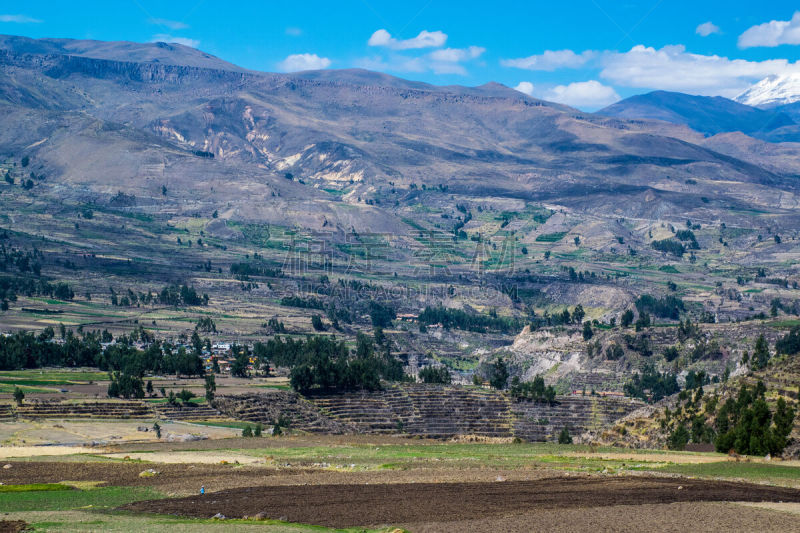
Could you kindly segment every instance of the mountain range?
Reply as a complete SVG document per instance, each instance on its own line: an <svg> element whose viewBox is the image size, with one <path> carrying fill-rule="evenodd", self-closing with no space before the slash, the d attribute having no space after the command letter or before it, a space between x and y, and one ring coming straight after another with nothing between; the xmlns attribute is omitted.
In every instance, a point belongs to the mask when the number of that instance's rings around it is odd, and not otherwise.
<svg viewBox="0 0 800 533"><path fill-rule="evenodd" d="M83 41L0 36L0 111L3 117L0 152L7 157L30 157L34 175L47 177L36 186L40 194L65 202L110 203L122 193L131 199L127 208L152 213L207 213L217 210L222 219L288 224L311 229L407 232L409 215L420 201L420 189L446 191L450 197L424 201L441 202L457 199L544 202L595 214L652 218L693 216L724 221L731 209L793 206L800 172L800 144L765 142L800 139L794 114L780 106L762 110L724 99L659 92L626 99L597 113L586 113L563 105L539 100L496 83L476 87L436 86L363 70L322 70L288 74L253 72L180 44Z"/></svg>

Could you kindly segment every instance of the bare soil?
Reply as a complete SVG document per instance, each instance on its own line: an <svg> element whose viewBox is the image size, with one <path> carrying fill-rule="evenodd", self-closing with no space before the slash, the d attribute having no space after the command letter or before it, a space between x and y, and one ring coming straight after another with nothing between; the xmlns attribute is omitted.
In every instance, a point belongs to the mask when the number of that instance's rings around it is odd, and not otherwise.
<svg viewBox="0 0 800 533"><path fill-rule="evenodd" d="M24 531L29 530L29 526L26 522L19 520L0 520L0 533L16 533Z"/></svg>
<svg viewBox="0 0 800 533"><path fill-rule="evenodd" d="M527 513L533 510L552 510L567 511L571 509L680 503L678 502L800 502L800 491L792 489L730 482L656 478L618 478L561 477L529 481L517 481L470 483L434 483L284 486L280 487L256 486L172 499L137 502L124 506L124 510L207 518L219 513L230 518L260 515L270 518L339 528L361 526L460 522Z"/></svg>
<svg viewBox="0 0 800 533"><path fill-rule="evenodd" d="M232 464L224 465L194 464L159 464L130 462L10 462L11 467L7 469L0 469L0 482L4 484L54 483L65 481L92 481L108 486L147 486L156 488L171 494L184 494L196 492L203 484L209 490L264 483L271 476L291 477L305 473L303 469L282 470L263 468L241 467ZM139 476L142 472L150 469L159 473L152 476Z"/></svg>

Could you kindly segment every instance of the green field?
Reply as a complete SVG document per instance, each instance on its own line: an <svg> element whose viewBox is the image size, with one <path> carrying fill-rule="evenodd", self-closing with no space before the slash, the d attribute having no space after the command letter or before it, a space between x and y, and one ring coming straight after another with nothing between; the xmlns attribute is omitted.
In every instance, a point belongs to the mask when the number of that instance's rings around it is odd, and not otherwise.
<svg viewBox="0 0 800 533"><path fill-rule="evenodd" d="M166 531L268 531L272 533L303 533L335 531L329 528L284 522L276 520L217 520L187 519L171 516L149 515L138 515L112 509L139 500L162 498L166 496L149 488L133 487L112 487L84 490L74 490L64 485L52 485L48 486L64 488L41 488L48 485L32 485L12 486L14 490L0 488L0 505L4 520L23 520L39 531ZM359 529L334 530L337 531L381 531Z"/></svg>
<svg viewBox="0 0 800 533"><path fill-rule="evenodd" d="M554 233L544 234L538 235L535 239L536 242L540 242L553 243L557 242L561 240L566 236L568 232L556 232Z"/></svg>

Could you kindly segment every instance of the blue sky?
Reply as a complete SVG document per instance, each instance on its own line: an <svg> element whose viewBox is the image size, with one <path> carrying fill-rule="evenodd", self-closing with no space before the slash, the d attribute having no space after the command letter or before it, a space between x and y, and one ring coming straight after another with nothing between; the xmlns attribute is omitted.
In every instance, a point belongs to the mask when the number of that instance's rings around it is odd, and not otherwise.
<svg viewBox="0 0 800 533"><path fill-rule="evenodd" d="M534 95L592 111L620 98L657 89L732 97L768 75L800 72L800 4L789 2L646 0L582 0L555 2L410 0L385 2L375 0L222 2L211 0L136 0L65 2L31 0L0 3L0 33L40 37L140 41L164 40L192 45L245 68L267 71L287 71L308 68L338 68L361 67L437 84L479 85L493 80Z"/></svg>

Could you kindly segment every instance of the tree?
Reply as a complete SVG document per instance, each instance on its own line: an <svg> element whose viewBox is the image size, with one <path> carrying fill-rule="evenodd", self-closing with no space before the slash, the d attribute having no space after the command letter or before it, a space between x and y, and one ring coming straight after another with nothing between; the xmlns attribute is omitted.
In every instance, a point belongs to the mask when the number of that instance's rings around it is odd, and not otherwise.
<svg viewBox="0 0 800 533"><path fill-rule="evenodd" d="M422 368L419 372L419 378L424 383L430 383L449 384L453 380L447 368L443 367L429 367Z"/></svg>
<svg viewBox="0 0 800 533"><path fill-rule="evenodd" d="M17 405L22 405L25 395L23 391L20 388L15 386L13 395Z"/></svg>
<svg viewBox="0 0 800 533"><path fill-rule="evenodd" d="M144 390L143 381L139 374L130 373L127 367L123 372L118 371L112 372L111 381L107 389L109 397L122 397L127 399L132 398L143 398L145 395Z"/></svg>
<svg viewBox="0 0 800 533"><path fill-rule="evenodd" d="M757 339L750 363L753 370L760 370L766 367L769 359L769 349L763 333Z"/></svg>
<svg viewBox="0 0 800 533"><path fill-rule="evenodd" d="M572 318L576 323L580 323L582 322L584 317L585 317L585 312L583 306L579 304L577 305L576 305L572 313Z"/></svg>
<svg viewBox="0 0 800 533"><path fill-rule="evenodd" d="M179 392L178 396L182 402L182 403L187 404L189 403L191 399L195 397L194 393L184 388Z"/></svg>
<svg viewBox="0 0 800 533"><path fill-rule="evenodd" d="M672 362L680 356L680 352L676 346L670 346L665 348L663 353L664 357L667 362Z"/></svg>
<svg viewBox="0 0 800 533"><path fill-rule="evenodd" d="M215 378L214 374L210 374L205 376L205 397L209 404L214 400L215 394L216 389Z"/></svg>
<svg viewBox="0 0 800 533"><path fill-rule="evenodd" d="M491 369L489 380L491 386L496 389L505 389L509 374L505 360L501 358L496 360Z"/></svg>
<svg viewBox="0 0 800 533"><path fill-rule="evenodd" d="M256 437L261 437L262 435L263 427L262 425L259 421L258 424L257 422L253 431L253 436Z"/></svg>
<svg viewBox="0 0 800 533"><path fill-rule="evenodd" d="M591 339L593 335L593 330L592 330L590 322L586 321L588 322L584 322L583 327L582 335L584 340L587 341Z"/></svg>
<svg viewBox="0 0 800 533"><path fill-rule="evenodd" d="M573 440L570 434L567 425L561 431L558 438L558 444L572 444Z"/></svg>
<svg viewBox="0 0 800 533"><path fill-rule="evenodd" d="M718 433L715 443L716 450L723 453L733 449L738 453L751 455L780 454L787 444L786 438L791 431L795 415L794 409L788 408L784 398L778 399L774 416L770 411L765 399L766 388L760 380L752 390L745 385L742 386L736 398L729 398L717 413L716 424Z"/></svg>
<svg viewBox="0 0 800 533"><path fill-rule="evenodd" d="M635 330L640 331L645 328L650 327L651 323L650 315L645 312L641 312L635 324Z"/></svg>
<svg viewBox="0 0 800 533"><path fill-rule="evenodd" d="M147 382L146 389L146 393L151 396L153 395L154 391L152 380L148 380Z"/></svg>
<svg viewBox="0 0 800 533"><path fill-rule="evenodd" d="M678 241L673 239L664 239L662 240L654 241L651 243L651 247L662 252L671 254L677 257L682 257L686 253L686 249L684 245Z"/></svg>
<svg viewBox="0 0 800 533"><path fill-rule="evenodd" d="M251 425L247 425L243 428L242 433L242 437L247 437L245 438L253 437L253 431Z"/></svg>
<svg viewBox="0 0 800 533"><path fill-rule="evenodd" d="M511 380L510 395L519 401L524 400L553 405L555 402L556 393L555 389L552 385L546 386L542 376L538 375L531 381L522 383L517 375Z"/></svg>
<svg viewBox="0 0 800 533"><path fill-rule="evenodd" d="M628 309L621 315L620 322L623 328L628 328L633 321L634 317L632 310Z"/></svg>
<svg viewBox="0 0 800 533"><path fill-rule="evenodd" d="M687 428L681 423L670 435L668 439L668 447L673 450L683 450L685 447L689 440L689 432Z"/></svg>
<svg viewBox="0 0 800 533"><path fill-rule="evenodd" d="M235 358L233 363L231 366L231 376L244 378L248 376L249 350L245 347L234 345L232 349Z"/></svg>
<svg viewBox="0 0 800 533"><path fill-rule="evenodd" d="M311 320L313 329L317 331L325 331L325 326L320 315L312 315Z"/></svg>
<svg viewBox="0 0 800 533"><path fill-rule="evenodd" d="M372 300L369 304L369 313L373 327L387 328L392 326L392 322L396 317L396 311L390 306L381 304Z"/></svg>
<svg viewBox="0 0 800 533"><path fill-rule="evenodd" d="M153 430L154 430L158 439L162 438L161 437L161 427L157 421L156 421L153 426Z"/></svg>

